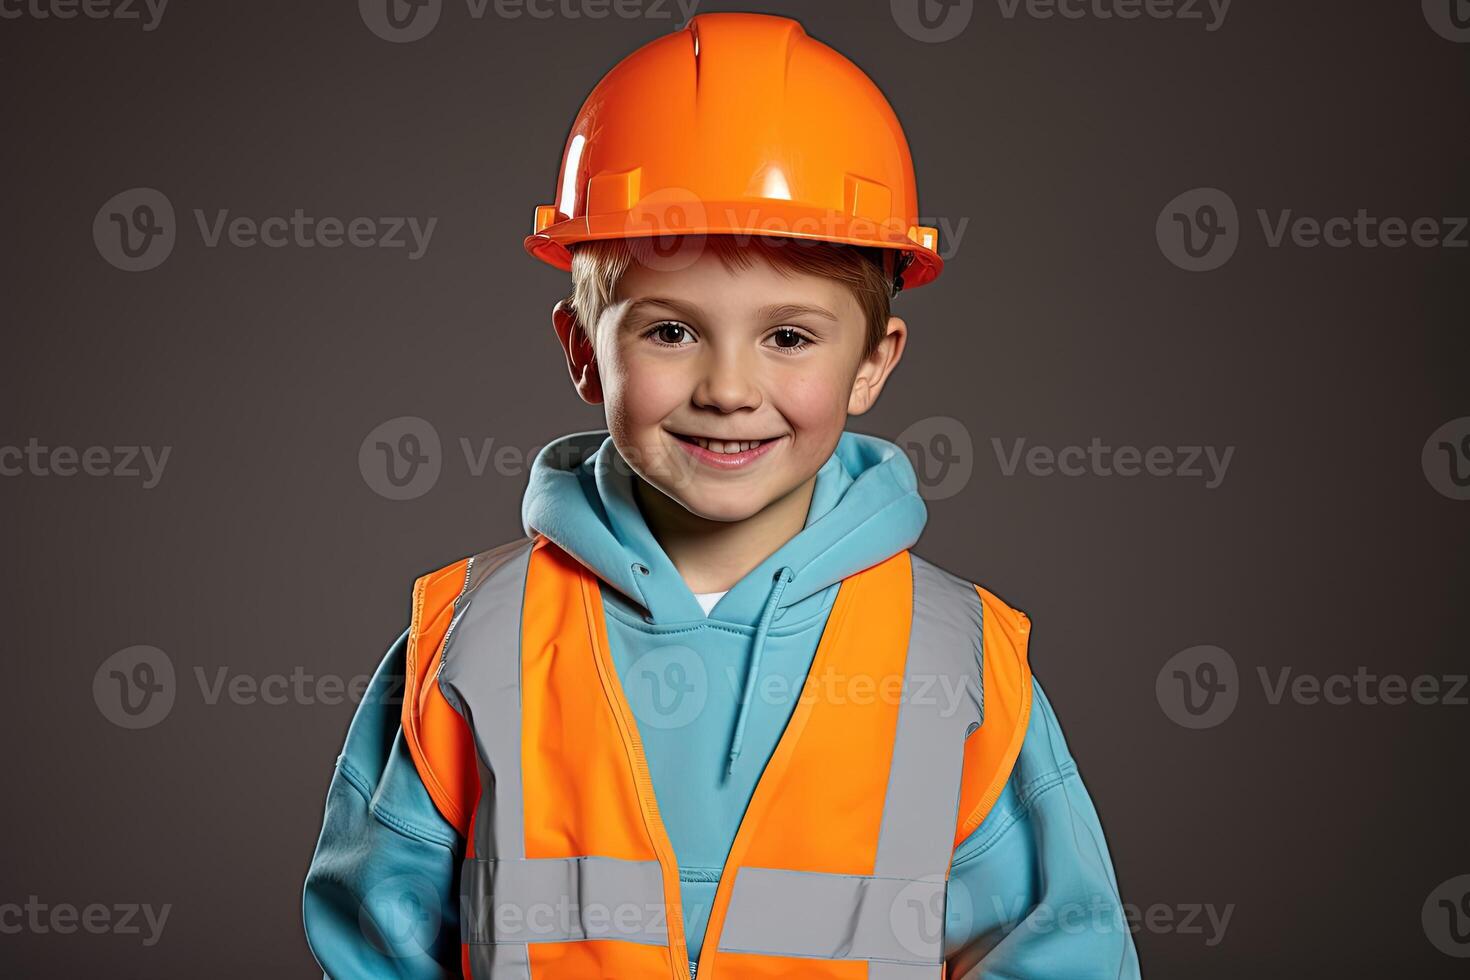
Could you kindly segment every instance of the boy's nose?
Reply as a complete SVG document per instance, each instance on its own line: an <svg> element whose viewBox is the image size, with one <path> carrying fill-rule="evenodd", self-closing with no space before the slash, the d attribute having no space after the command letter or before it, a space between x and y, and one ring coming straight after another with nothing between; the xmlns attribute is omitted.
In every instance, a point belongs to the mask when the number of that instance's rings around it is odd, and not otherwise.
<svg viewBox="0 0 1470 980"><path fill-rule="evenodd" d="M713 408L723 412L730 412L745 408L759 407L764 399L752 366L746 358L734 353L719 353L707 357L703 372L693 394L693 401L702 407Z"/></svg>

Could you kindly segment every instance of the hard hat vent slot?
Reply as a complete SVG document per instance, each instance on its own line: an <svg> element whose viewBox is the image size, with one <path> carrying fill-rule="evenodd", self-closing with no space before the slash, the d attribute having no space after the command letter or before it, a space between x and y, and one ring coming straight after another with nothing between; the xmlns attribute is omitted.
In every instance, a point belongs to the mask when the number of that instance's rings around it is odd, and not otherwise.
<svg viewBox="0 0 1470 980"><path fill-rule="evenodd" d="M885 223L892 215L892 194L889 188L879 183L850 174L846 174L844 188L845 211L852 216Z"/></svg>
<svg viewBox="0 0 1470 980"><path fill-rule="evenodd" d="M601 174L590 179L587 194L587 213L591 215L621 212L631 209L640 199L641 167L626 172Z"/></svg>

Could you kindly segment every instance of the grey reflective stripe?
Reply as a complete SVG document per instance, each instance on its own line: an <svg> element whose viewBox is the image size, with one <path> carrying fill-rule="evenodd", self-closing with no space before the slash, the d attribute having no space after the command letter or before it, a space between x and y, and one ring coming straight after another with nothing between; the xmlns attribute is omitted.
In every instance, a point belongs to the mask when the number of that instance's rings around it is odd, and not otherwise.
<svg viewBox="0 0 1470 980"><path fill-rule="evenodd" d="M953 851L966 736L982 721L982 603L974 586L911 553L914 586L913 615L905 672L904 696L901 701L874 868L876 876L945 880ZM936 963L942 959L944 904L942 900L933 904L909 904L895 914L907 920L893 923L908 945Z"/></svg>
<svg viewBox="0 0 1470 980"><path fill-rule="evenodd" d="M560 859L471 860L464 863L460 890L467 900L461 924L461 939L468 943L516 944L611 939L666 946L668 938L661 869L657 861L638 862L595 856Z"/></svg>
<svg viewBox="0 0 1470 980"><path fill-rule="evenodd" d="M936 980L939 967L933 964L898 963L879 961L870 961L868 965L867 980Z"/></svg>
<svg viewBox="0 0 1470 980"><path fill-rule="evenodd" d="M482 790L475 821L475 852L478 857L517 858L524 857L523 808L520 757L521 734L520 649L522 607L532 539L523 539L473 558L464 591L455 603L456 610L442 654L439 685L446 699L465 719L475 737Z"/></svg>
<svg viewBox="0 0 1470 980"><path fill-rule="evenodd" d="M924 955L923 944L902 923L915 920L910 907L942 908L945 882L869 876L843 875L746 866L738 871L719 946L721 952L745 952L798 957L880 960L935 967Z"/></svg>
<svg viewBox="0 0 1470 980"><path fill-rule="evenodd" d="M873 875L853 876L746 867L739 870L718 948L724 950L788 956L871 960L869 976L886 980L933 980L942 964L946 890L961 784L964 740L982 720L982 604L973 585L910 553L913 579L913 614L905 663L903 685Z"/></svg>

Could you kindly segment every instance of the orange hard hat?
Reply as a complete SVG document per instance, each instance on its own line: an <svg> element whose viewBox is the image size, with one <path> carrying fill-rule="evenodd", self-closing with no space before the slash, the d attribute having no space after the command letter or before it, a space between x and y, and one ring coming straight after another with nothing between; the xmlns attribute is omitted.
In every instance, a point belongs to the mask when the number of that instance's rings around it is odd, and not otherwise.
<svg viewBox="0 0 1470 980"><path fill-rule="evenodd" d="M916 183L910 150L896 114L872 80L845 56L807 35L799 22L786 17L746 13L708 13L634 51L606 74L589 95L573 123L562 157L554 203L536 207L533 232L523 243L530 254L562 270L571 269L571 244L601 239L710 234L749 234L824 241L879 248L895 279L894 291L930 283L942 270L937 229L919 224Z"/></svg>

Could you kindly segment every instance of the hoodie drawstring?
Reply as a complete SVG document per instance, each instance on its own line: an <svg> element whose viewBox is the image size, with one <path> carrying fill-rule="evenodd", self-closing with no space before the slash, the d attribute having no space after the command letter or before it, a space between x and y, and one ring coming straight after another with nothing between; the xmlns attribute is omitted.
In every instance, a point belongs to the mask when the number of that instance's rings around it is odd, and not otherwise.
<svg viewBox="0 0 1470 980"><path fill-rule="evenodd" d="M785 586L795 577L790 566L784 566L775 574L775 584L767 600L755 635L753 649L738 713L727 766L726 777L730 776L741 749L749 706L759 670L763 649L773 615Z"/></svg>

